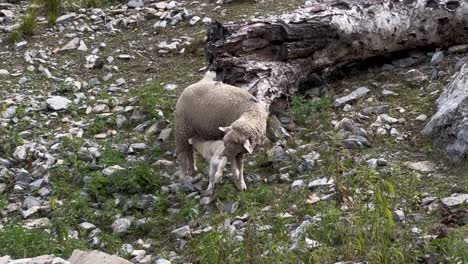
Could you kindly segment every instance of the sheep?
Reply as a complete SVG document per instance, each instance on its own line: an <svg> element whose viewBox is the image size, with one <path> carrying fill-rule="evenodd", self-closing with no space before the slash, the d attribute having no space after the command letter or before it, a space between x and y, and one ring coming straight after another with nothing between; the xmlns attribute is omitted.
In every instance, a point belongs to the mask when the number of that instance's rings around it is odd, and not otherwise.
<svg viewBox="0 0 468 264"><path fill-rule="evenodd" d="M209 183L206 192L209 196L213 194L214 185L221 179L225 167L227 162L227 156L222 156L225 148L223 140L210 140L206 141L202 139L197 137L189 138L189 143L196 149L209 164ZM232 160L230 164L233 164Z"/></svg>
<svg viewBox="0 0 468 264"><path fill-rule="evenodd" d="M223 155L230 158L234 161L232 167L239 190L246 190L246 186L243 180L243 158L246 153L252 153L257 146L263 143L265 137L268 114L263 104L247 91L237 87L203 78L205 79L189 86L182 92L177 101L175 111L175 131L177 160L179 164L181 177L194 176L196 169L193 157L193 147L187 140L196 136L206 140L223 140L225 147Z"/></svg>

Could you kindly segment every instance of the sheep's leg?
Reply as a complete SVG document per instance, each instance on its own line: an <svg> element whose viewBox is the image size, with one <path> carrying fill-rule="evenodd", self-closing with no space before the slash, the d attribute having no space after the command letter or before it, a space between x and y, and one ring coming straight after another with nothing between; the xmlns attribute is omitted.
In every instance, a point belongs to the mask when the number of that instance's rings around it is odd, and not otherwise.
<svg viewBox="0 0 468 264"><path fill-rule="evenodd" d="M217 160L217 165L214 177L215 183L218 183L222 177L223 175L223 171L225 167L227 162L227 158L226 157L222 157Z"/></svg>
<svg viewBox="0 0 468 264"><path fill-rule="evenodd" d="M216 164L212 161L211 160L209 167L209 184L205 192L208 195L212 195L215 186L216 180Z"/></svg>
<svg viewBox="0 0 468 264"><path fill-rule="evenodd" d="M179 164L180 170L180 177L183 178L195 175L196 168L195 167L193 145L189 144L188 140L191 136L190 129L185 121L177 118L176 121L175 128L176 150L177 160Z"/></svg>
<svg viewBox="0 0 468 264"><path fill-rule="evenodd" d="M243 171L244 163L243 165L244 154L242 153L240 154L238 154L235 158L237 164L238 174L237 181L236 183L239 190L243 191L247 190L246 184L245 184Z"/></svg>
<svg viewBox="0 0 468 264"><path fill-rule="evenodd" d="M229 160L231 160L231 164L232 172L234 176L234 179L236 184L236 186L239 181L240 175L239 164L238 166L237 161L236 157L234 157Z"/></svg>

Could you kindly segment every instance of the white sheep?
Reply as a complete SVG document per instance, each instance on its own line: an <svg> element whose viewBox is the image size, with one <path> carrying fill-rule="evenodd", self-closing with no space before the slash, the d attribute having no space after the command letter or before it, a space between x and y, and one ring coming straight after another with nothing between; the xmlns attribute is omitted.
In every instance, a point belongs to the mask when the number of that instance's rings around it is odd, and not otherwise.
<svg viewBox="0 0 468 264"><path fill-rule="evenodd" d="M175 120L176 153L180 169L181 177L191 176L195 174L196 169L193 156L193 147L188 140L193 137L198 137L204 140L223 140L225 148L223 155L234 161L232 168L240 190L246 190L245 182L239 180L243 178L243 159L245 153L252 153L254 149L264 141L265 137L268 114L264 106L251 94L247 91L237 87L213 81L206 78L187 87L181 94L176 103Z"/></svg>

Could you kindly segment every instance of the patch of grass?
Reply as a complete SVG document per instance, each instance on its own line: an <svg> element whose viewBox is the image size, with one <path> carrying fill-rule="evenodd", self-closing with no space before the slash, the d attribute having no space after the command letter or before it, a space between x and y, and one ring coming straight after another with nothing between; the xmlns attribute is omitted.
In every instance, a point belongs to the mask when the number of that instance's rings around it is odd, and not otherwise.
<svg viewBox="0 0 468 264"><path fill-rule="evenodd" d="M86 247L83 242L73 239L69 239L63 240L57 239L50 234L42 230L28 230L14 224L7 225L5 229L0 231L0 256L8 255L14 258L23 258L32 257L49 254L53 254L66 257L71 255L72 251L75 249L85 249Z"/></svg>
<svg viewBox="0 0 468 264"><path fill-rule="evenodd" d="M48 23L52 25L55 24L56 21L59 16L63 6L62 7L63 1L61 0L39 0L39 3L43 5L43 11L45 12L47 19Z"/></svg>
<svg viewBox="0 0 468 264"><path fill-rule="evenodd" d="M325 98L315 99L309 100L301 96L292 96L290 103L290 110L296 123L303 126L308 126L318 121L322 123L327 117L327 111L331 110L332 104L330 98Z"/></svg>
<svg viewBox="0 0 468 264"><path fill-rule="evenodd" d="M0 127L0 135L2 135L0 138L0 156L2 156L7 157L12 155L16 147L22 144L23 141L19 135L15 132L11 130L7 130L6 128L2 127Z"/></svg>
<svg viewBox="0 0 468 264"><path fill-rule="evenodd" d="M450 233L448 237L444 238L435 239L430 242L430 249L434 250L443 256L446 256L446 260L450 263L468 263L468 243L464 240L468 234L468 227L465 226L461 228Z"/></svg>
<svg viewBox="0 0 468 264"><path fill-rule="evenodd" d="M197 200L190 198L185 197L185 195L181 194L177 196L179 201L180 201L180 207L179 212L177 213L175 217L176 221L183 222L189 221L188 222L196 220L200 215L201 211Z"/></svg>
<svg viewBox="0 0 468 264"><path fill-rule="evenodd" d="M146 164L147 163L139 162L131 165L131 167L125 170L121 170L114 173L110 178L108 183L109 193L115 193L113 192L129 194L142 193L150 193L159 188L161 181L161 176L155 171Z"/></svg>
<svg viewBox="0 0 468 264"><path fill-rule="evenodd" d="M38 8L37 6L33 5L31 5L28 9L26 13L23 17L20 26L11 33L8 39L9 42L12 43L16 42L21 39L33 35L37 26Z"/></svg>
<svg viewBox="0 0 468 264"><path fill-rule="evenodd" d="M115 127L115 121L114 119L105 117L97 116L94 120L89 126L88 129L88 133L90 136L105 132L106 131L110 129Z"/></svg>
<svg viewBox="0 0 468 264"><path fill-rule="evenodd" d="M124 155L122 153L108 145L106 145L103 149L102 154L100 158L100 163L106 166L121 165L125 163Z"/></svg>
<svg viewBox="0 0 468 264"><path fill-rule="evenodd" d="M150 83L134 91L135 95L139 97L137 105L141 106L143 110L150 114L151 118L159 119L159 114L157 113L161 110L165 117L171 117L174 110L176 99L175 94L164 90L159 83Z"/></svg>

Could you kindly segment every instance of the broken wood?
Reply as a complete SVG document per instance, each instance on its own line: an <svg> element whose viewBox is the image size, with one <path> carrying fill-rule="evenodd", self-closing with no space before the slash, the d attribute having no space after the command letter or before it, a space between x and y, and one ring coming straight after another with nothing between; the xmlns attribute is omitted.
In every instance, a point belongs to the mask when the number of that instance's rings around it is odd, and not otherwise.
<svg viewBox="0 0 468 264"><path fill-rule="evenodd" d="M308 78L316 78L312 75L329 67L343 65L348 63L394 52L429 46L447 47L456 44L466 43L468 35L468 2L449 0L355 0L347 2L341 1L317 3L298 9L291 13L263 18L237 24L222 24L215 22L208 27L206 50L210 70L216 71L218 80L247 89L269 106L276 99L296 93L300 85L308 82Z"/></svg>

